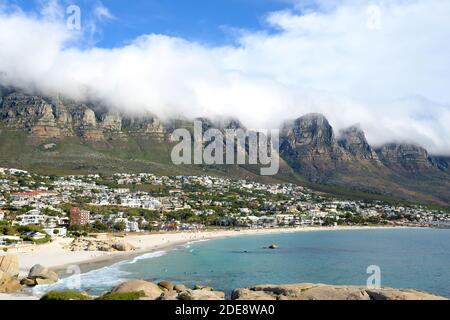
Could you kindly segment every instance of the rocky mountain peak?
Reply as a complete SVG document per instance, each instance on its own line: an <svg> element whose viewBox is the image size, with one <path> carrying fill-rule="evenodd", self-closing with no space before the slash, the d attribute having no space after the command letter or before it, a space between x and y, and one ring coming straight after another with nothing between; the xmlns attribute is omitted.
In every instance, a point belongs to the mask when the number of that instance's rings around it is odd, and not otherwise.
<svg viewBox="0 0 450 320"><path fill-rule="evenodd" d="M400 166L409 171L417 171L423 169L432 167L427 150L422 147L415 144L401 143L392 143L383 146L378 152L379 157L384 163L390 166Z"/></svg>
<svg viewBox="0 0 450 320"><path fill-rule="evenodd" d="M282 135L286 136L294 148L302 146L316 148L317 152L321 153L337 149L337 145L333 129L326 118L326 117L320 114L313 113L301 117L292 122L285 125L282 130Z"/></svg>
<svg viewBox="0 0 450 320"><path fill-rule="evenodd" d="M362 159L374 160L378 160L378 157L376 153L372 148L367 141L365 134L359 125L355 125L340 131L340 137L338 142L341 147L346 151L355 156Z"/></svg>
<svg viewBox="0 0 450 320"><path fill-rule="evenodd" d="M218 125L221 130L240 130L238 129L246 130L245 126L241 123L239 119L228 117L229 118L222 119L219 121L219 125Z"/></svg>
<svg viewBox="0 0 450 320"><path fill-rule="evenodd" d="M280 144L280 154L295 170L302 171L310 180L317 181L321 181L328 175L335 171L337 161L343 157L343 153L336 140L333 129L326 118L320 114L308 114L284 125L281 131Z"/></svg>

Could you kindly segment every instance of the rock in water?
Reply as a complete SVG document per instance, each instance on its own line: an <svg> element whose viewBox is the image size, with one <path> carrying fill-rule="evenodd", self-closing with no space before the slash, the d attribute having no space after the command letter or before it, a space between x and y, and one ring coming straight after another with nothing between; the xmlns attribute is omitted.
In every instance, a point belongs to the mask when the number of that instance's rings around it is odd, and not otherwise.
<svg viewBox="0 0 450 320"><path fill-rule="evenodd" d="M159 286L153 283L142 280L134 280L123 283L112 290L113 293L123 293L144 292L146 298L150 300L155 300L161 297L163 292Z"/></svg>
<svg viewBox="0 0 450 320"><path fill-rule="evenodd" d="M57 273L41 265L36 265L31 268L29 273L28 278L37 279L37 278L44 279L52 280L56 283L59 279L59 277Z"/></svg>
<svg viewBox="0 0 450 320"><path fill-rule="evenodd" d="M30 286L43 285L47 285L55 283L59 281L59 275L55 272L41 265L34 265L30 270L27 278L24 279L20 282L24 285Z"/></svg>
<svg viewBox="0 0 450 320"><path fill-rule="evenodd" d="M279 246L277 244L273 244L269 246L269 249L276 250L274 249L279 249Z"/></svg>
<svg viewBox="0 0 450 320"><path fill-rule="evenodd" d="M0 271L2 271L7 274L11 277L18 277L19 273L19 264L18 257L14 255L9 254L9 255L0 256Z"/></svg>

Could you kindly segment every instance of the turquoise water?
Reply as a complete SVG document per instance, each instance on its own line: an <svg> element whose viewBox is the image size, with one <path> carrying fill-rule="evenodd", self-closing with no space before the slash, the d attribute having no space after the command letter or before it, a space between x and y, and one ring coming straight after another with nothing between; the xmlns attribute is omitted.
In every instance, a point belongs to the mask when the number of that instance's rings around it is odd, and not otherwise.
<svg viewBox="0 0 450 320"><path fill-rule="evenodd" d="M350 285L365 285L369 276L366 271L369 266L376 265L381 268L381 278L382 286L401 288L414 288L450 297L450 230L424 229L404 229L386 230L324 231L269 235L247 236L193 243L168 252L159 252L145 255L136 259L118 264L82 275L81 282L83 289L96 295L127 279L144 279L152 281L168 280L189 285L200 284L210 286L230 293L234 288L253 286L259 284L280 284L305 282ZM68 278L55 286L37 289L40 290L61 289L68 287L73 279ZM280 250L271 250L263 249L273 243L280 245Z"/></svg>

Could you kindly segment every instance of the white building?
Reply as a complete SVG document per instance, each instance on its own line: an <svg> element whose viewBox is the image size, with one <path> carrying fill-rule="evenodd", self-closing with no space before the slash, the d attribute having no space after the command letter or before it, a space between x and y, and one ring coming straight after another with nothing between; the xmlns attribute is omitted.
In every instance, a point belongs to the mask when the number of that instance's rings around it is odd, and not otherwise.
<svg viewBox="0 0 450 320"><path fill-rule="evenodd" d="M138 222L130 221L129 220L126 224L126 228L125 232L140 232L139 226Z"/></svg>
<svg viewBox="0 0 450 320"><path fill-rule="evenodd" d="M160 208L161 208L161 202L155 199L150 199L152 200L146 200L142 201L142 208L145 209L152 210L156 210Z"/></svg>
<svg viewBox="0 0 450 320"><path fill-rule="evenodd" d="M52 237L66 237L67 235L67 229L65 228L47 228L42 230L47 234Z"/></svg>
<svg viewBox="0 0 450 320"><path fill-rule="evenodd" d="M37 210L32 210L27 213L28 214L18 216L17 218L17 222L20 226L33 225L40 225L44 224L47 218L47 216L41 214L41 212Z"/></svg>

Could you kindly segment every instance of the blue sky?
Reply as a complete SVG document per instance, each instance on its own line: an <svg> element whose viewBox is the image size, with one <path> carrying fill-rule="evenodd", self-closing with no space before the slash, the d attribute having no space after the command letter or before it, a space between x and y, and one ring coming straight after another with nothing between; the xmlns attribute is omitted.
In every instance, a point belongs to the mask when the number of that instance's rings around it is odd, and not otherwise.
<svg viewBox="0 0 450 320"><path fill-rule="evenodd" d="M243 29L253 31L263 29L267 31L268 27L264 19L270 12L291 8L290 0L196 0L192 1L182 0L132 0L128 1L120 0L88 0L68 1L62 0L61 4L77 4L82 10L82 19L90 18L94 9L99 3L107 8L115 18L98 24L99 32L96 36L96 45L102 47L119 47L143 34L158 33L182 38L192 41L197 41L209 45L220 45L232 43L235 39L234 34L236 30ZM37 11L43 0L13 0L9 3L14 3L26 11Z"/></svg>

